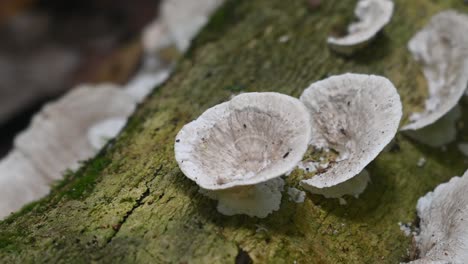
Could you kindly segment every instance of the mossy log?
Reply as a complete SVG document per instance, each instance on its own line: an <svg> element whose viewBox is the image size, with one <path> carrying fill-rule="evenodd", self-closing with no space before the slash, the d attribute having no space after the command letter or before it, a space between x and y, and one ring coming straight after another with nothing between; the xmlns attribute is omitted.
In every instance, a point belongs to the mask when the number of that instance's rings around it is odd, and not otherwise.
<svg viewBox="0 0 468 264"><path fill-rule="evenodd" d="M280 210L263 219L240 216L224 217L215 210L216 202L201 195L197 186L181 173L174 158L173 147L175 135L183 125L194 119L209 107L229 99L234 93L254 91L276 91L298 97L310 83L331 75L351 72L384 75L394 83L401 95L406 119L410 112L423 108L427 87L421 68L412 58L406 47L408 41L436 12L450 8L468 12L462 0L396 0L396 10L392 21L370 46L349 57L342 57L328 50L326 36L353 20L353 11L356 1L328 0L313 10L304 0L238 0L229 2L217 12L178 64L173 76L140 105L123 132L93 159L84 163L83 168L66 176L46 198L29 206L0 223L0 258L2 263L242 263L385 263L396 263L410 259L413 238L405 236L397 222L416 223L415 205L418 198L454 175L461 175L467 168L467 162L453 144L444 149L429 148L398 134L390 151L384 152L368 166L372 181L360 198L344 197L348 205L340 205L339 200L308 194L304 203L291 203L285 193ZM287 180L288 186L297 186L304 173L297 169ZM468 130L465 126L460 134L463 140L468 140ZM421 156L428 160L423 167L416 166ZM468 121L467 106L462 117Z"/></svg>

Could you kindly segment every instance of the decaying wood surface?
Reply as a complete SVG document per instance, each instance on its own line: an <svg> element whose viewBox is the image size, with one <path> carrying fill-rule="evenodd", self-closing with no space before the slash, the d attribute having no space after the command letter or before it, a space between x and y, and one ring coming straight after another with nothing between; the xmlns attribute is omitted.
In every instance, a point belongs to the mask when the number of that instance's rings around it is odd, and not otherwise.
<svg viewBox="0 0 468 264"><path fill-rule="evenodd" d="M452 143L445 149L434 149L418 144L399 133L389 151L383 153L368 166L372 181L360 198L345 197L347 205L340 205L339 201L308 194L304 203L295 204L284 194L281 209L264 219L241 216L228 217L220 215L215 208L216 202L201 195L197 186L181 173L174 159L173 146L174 138L179 129L211 106L226 100L233 94L251 91L276 91L298 97L310 83L331 75L349 72L378 74L388 77L398 89L404 103L405 122L412 111L422 109L426 93L426 84L419 65L412 58L406 47L408 41L436 12L449 8L468 12L468 7L461 0L415 1L396 0L396 10L392 21L370 46L350 57L342 57L330 51L326 44L326 35L338 30L352 20L355 1L330 0L309 6L307 1L259 0L238 0L229 2L213 16L210 22L178 65L173 76L142 103L121 135L95 158L87 162L79 172L67 176L48 197L23 209L0 224L0 257L3 263L16 262L87 263L94 261L108 263L263 263L396 263L410 259L412 252L412 241L400 229L398 222L412 223L416 220L415 207L417 199L440 183L467 170L467 162ZM287 179L287 185L297 187L304 174L297 169ZM468 128L466 123L460 134L460 140L468 141ZM468 107L465 102L462 120L468 120ZM427 160L423 167L416 165L423 156Z"/></svg>

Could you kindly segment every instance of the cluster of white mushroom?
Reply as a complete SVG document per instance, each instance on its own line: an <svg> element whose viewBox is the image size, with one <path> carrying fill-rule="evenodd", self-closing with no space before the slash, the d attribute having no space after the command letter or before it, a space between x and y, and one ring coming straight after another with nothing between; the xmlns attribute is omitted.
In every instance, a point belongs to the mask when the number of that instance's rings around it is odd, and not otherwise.
<svg viewBox="0 0 468 264"><path fill-rule="evenodd" d="M468 34L468 16L453 10L447 10L433 16L428 24L409 41L408 47L413 56L423 67L423 72L428 84L429 96L425 103L425 110L419 113L413 113L410 118L410 123L400 129L415 140L433 147L441 147L455 140L457 136L457 130L456 123L461 116L461 112L458 103L464 94L468 96ZM468 186L468 170L463 177L455 177L447 183L441 185L418 201L417 210L420 221L420 231L415 238L420 258L410 263L465 263L468 256L468 196L465 191ZM333 49L344 54L349 54L369 43L376 35L390 20L393 10L393 3L389 0L359 0L355 12L360 21L349 26L347 36L340 38L329 37L328 42ZM462 153L468 157L468 143L461 143L457 146ZM362 186L365 179L358 183Z"/></svg>
<svg viewBox="0 0 468 264"><path fill-rule="evenodd" d="M336 198L348 194L357 196L365 189L370 178L364 167L375 158L396 134L402 113L400 99L393 85L383 77L347 74L333 77L313 84L300 96L300 101L306 106L309 116L305 116L302 107L289 96L271 93L250 93L240 95L227 102L208 110L196 120L182 128L176 138L175 149L177 162L185 175L199 184L204 194L218 201L217 210L225 215L246 214L250 216L265 217L280 207L284 182L280 176L290 173L298 160L299 167L308 169L308 162L302 162L300 158L306 151L303 147L305 137L310 133L309 145L316 148L331 148L339 152L339 158L315 176L301 181L301 187L313 193L321 194L328 198ZM467 90L468 76L468 36L459 32L468 32L468 16L449 10L435 15L426 27L412 38L408 46L415 59L423 65L423 72L428 82L429 94L424 112L411 115L410 122L401 129L412 138L432 146L441 146L451 142L456 138L457 131L455 123L461 114L457 103ZM444 262L462 263L468 256L467 227L467 195L462 191L467 188L468 170L463 177L455 177L448 183L441 185L418 201L418 214L421 219L421 230L416 239L421 258L413 263ZM390 20L395 8L391 0L359 0L355 12L360 21L350 25L346 36L338 38L330 37L327 41L335 51L348 54L367 45ZM304 192L291 187L287 189L291 201L304 202ZM468 153L466 146L460 143L459 148L463 153ZM285 108L273 104L295 105ZM309 119L310 129L306 124Z"/></svg>
<svg viewBox="0 0 468 264"><path fill-rule="evenodd" d="M391 82L383 77L358 74L344 74L313 83L305 90L299 99L279 93L247 93L236 96L229 101L210 108L194 121L184 126L176 136L175 157L183 173L200 186L201 193L218 201L217 210L224 215L244 214L262 218L279 209L285 184L283 177L298 167L308 167L303 158L308 149L333 149L340 155L315 174L307 173L301 183L302 189L331 198L339 198L345 195L360 196L371 179L365 168L396 135L402 115L402 107L399 95ZM15 140L14 149L0 164L0 218L48 192L51 181L59 179L66 169L77 169L78 161L91 157L122 129L135 106L157 85L169 76L170 66L164 68L156 74L148 69L160 63L150 59L144 63L148 67L142 71L122 90L112 86L78 87L58 101L46 106L34 119L30 127ZM423 65L423 71L428 83L429 95L423 112L413 114L408 125L400 129L417 140L433 146L441 146L454 140L456 136L455 122L461 114L457 104L465 92L468 81L468 36L459 32L468 32L468 16L449 10L438 14L410 40L408 47L415 59ZM462 263L468 258L467 200L468 170L463 177L455 177L420 199L416 208L421 219L420 232L415 238L422 258L414 263L434 261ZM174 44L180 52L185 51L200 28L207 23L209 14L222 4L224 0L203 0L197 1L167 0L162 3L161 17L146 29L143 40L146 53L156 53ZM368 44L390 21L394 8L392 0L359 0L355 12L359 21L348 26L348 34L343 37L329 37L327 41L336 52L348 54ZM304 202L305 193L290 186L287 191L292 201ZM461 152L468 153L468 145L460 145Z"/></svg>
<svg viewBox="0 0 468 264"><path fill-rule="evenodd" d="M394 4L392 0L359 0L355 9L355 14L360 21L353 23L348 26L348 35L337 37L330 36L327 41L331 48L340 53L349 55L359 49L364 47L372 41L376 36L390 21L392 17L394 8Z"/></svg>
<svg viewBox="0 0 468 264"><path fill-rule="evenodd" d="M415 59L423 65L423 71L428 83L429 97L426 101L424 112L414 113L411 117L411 123L401 128L411 137L421 142L435 147L444 145L456 139L456 122L460 115L460 109L456 106L467 89L468 77L468 35L459 32L468 32L468 16L452 10L448 10L435 15L426 26L411 39L408 46Z"/></svg>
<svg viewBox="0 0 468 264"><path fill-rule="evenodd" d="M125 124L127 118L133 111L137 101L121 90L111 85L92 86L84 85L74 89L59 100L48 104L34 117L29 127L15 138L13 150L0 162L0 219L18 209L25 204L41 197L47 194L53 182L62 178L64 172L69 169L74 170L80 166L79 161L88 159L94 155L106 144L109 139L114 138Z"/></svg>
<svg viewBox="0 0 468 264"><path fill-rule="evenodd" d="M62 178L66 170L76 170L80 165L80 161L93 157L108 141L116 136L125 125L128 117L133 111L137 103L141 102L153 89L167 79L171 71L174 58L162 58L161 53L170 46L175 46L180 52L184 52L195 35L207 22L210 15L224 0L202 0L194 2L183 0L166 0L162 2L160 16L144 30L142 40L144 48L144 62L138 73L123 87L109 84L81 85L73 89L57 101L47 104L33 119L29 127L15 139L13 150L0 161L0 219L19 209L25 204L40 198L48 193L53 182Z"/></svg>
<svg viewBox="0 0 468 264"><path fill-rule="evenodd" d="M128 116L134 111L136 104L142 100L150 90L167 78L168 73L162 72L153 76L148 80L142 75L138 76L127 85L123 87L110 84L88 85L79 85L56 101L46 104L43 109L33 117L29 126L15 138L12 150L0 162L0 219L19 209L26 204L40 198L48 193L52 184L56 181L61 179L66 171L79 169L81 161L91 158L107 144L109 140L115 138L126 124Z"/></svg>
<svg viewBox="0 0 468 264"><path fill-rule="evenodd" d="M433 191L420 198L417 204L417 212L420 219L420 232L415 238L417 246L420 252L420 259L410 262L415 264L434 263L466 263L468 256L468 196L466 192L468 185L468 169L462 177L454 177L448 182L440 185Z"/></svg>
<svg viewBox="0 0 468 264"><path fill-rule="evenodd" d="M448 10L435 15L426 26L411 39L408 46L415 59L423 65L423 71L428 83L429 91L429 97L426 101L425 110L420 113L412 114L410 123L401 129L411 137L425 144L436 147L444 145L455 140L457 135L456 122L461 115L458 103L465 92L468 94L467 86L468 82L468 36L463 32L468 32L468 16L452 10ZM468 257L468 196L466 192L468 185L468 171L461 177L454 177L447 183L441 184L432 192L419 199L417 206L417 212L420 219L420 231L415 238L420 258L410 263L465 263ZM468 152L464 144L459 144L459 148L462 153Z"/></svg>
<svg viewBox="0 0 468 264"><path fill-rule="evenodd" d="M323 173L302 181L302 186L310 192L322 194L327 197L340 197L346 194L359 195L367 185L369 178L368 174L361 172L384 148L396 134L402 114L402 107L399 95L391 82L384 77L358 74L345 74L314 83L304 91L299 100L283 94L275 93L247 93L236 96L229 101L210 108L194 121L184 126L176 136L175 156L180 168L186 176L197 183L209 197L218 200L218 211L226 215L243 214L259 217L265 217L272 212L279 209L284 182L280 177L295 168L301 160L309 147L332 148L340 153L340 157Z"/></svg>
<svg viewBox="0 0 468 264"><path fill-rule="evenodd" d="M468 32L468 16L452 10L448 10L435 15L424 29L417 33L408 43L408 47L414 58L423 65L423 71L428 83L429 97L426 101L425 110L420 113L414 113L410 118L410 123L401 128L407 135L420 142L435 147L439 147L447 144L457 139L456 122L461 116L460 109L456 106L464 93L468 94L467 84L468 80L468 36L459 32ZM356 6L355 13L360 20L349 25L347 35L342 37L329 37L327 41L331 48L340 53L349 54L369 44L390 21L394 10L394 3L390 0L359 0Z"/></svg>

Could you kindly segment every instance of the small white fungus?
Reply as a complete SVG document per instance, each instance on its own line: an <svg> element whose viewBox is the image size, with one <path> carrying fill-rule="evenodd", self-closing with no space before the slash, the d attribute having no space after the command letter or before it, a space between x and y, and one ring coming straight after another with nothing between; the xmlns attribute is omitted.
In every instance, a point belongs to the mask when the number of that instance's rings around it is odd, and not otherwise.
<svg viewBox="0 0 468 264"><path fill-rule="evenodd" d="M304 191L302 191L296 188L290 187L288 187L288 191L287 191L289 196L289 200L294 202L297 203L303 203L305 199L306 195Z"/></svg>
<svg viewBox="0 0 468 264"><path fill-rule="evenodd" d="M468 16L452 10L448 10L437 14L431 18L430 22L409 41L408 47L416 60L422 64L424 75L427 80L429 93L429 97L425 103L425 110L420 113L414 113L410 118L410 123L403 127L402 130L415 130L423 128L435 122L440 119L455 107L467 88L468 78L468 34Z"/></svg>
<svg viewBox="0 0 468 264"><path fill-rule="evenodd" d="M173 41L169 32L167 24L159 18L157 18L143 29L142 38L142 43L144 51L151 55L158 52L163 49L168 47L172 45Z"/></svg>
<svg viewBox="0 0 468 264"><path fill-rule="evenodd" d="M459 143L457 146L459 150L464 156L468 157L468 143Z"/></svg>
<svg viewBox="0 0 468 264"><path fill-rule="evenodd" d="M180 51L184 51L188 49L191 41L202 27L208 22L210 16L225 0L199 0L195 1L189 0L167 0L162 2L161 8L161 16L177 46Z"/></svg>
<svg viewBox="0 0 468 264"><path fill-rule="evenodd" d="M50 180L45 177L21 152L14 150L0 161L0 219L2 219L11 213L16 211L26 204L46 195L49 191Z"/></svg>
<svg viewBox="0 0 468 264"><path fill-rule="evenodd" d="M441 118L435 122L425 127L415 130L406 130L405 134L411 138L416 141L432 147L444 147L455 140L457 136L457 121L461 116L461 109L457 104L454 108Z"/></svg>
<svg viewBox="0 0 468 264"><path fill-rule="evenodd" d="M329 37L327 41L332 48L338 52L348 54L364 46L372 40L383 27L389 23L393 14L394 4L391 0L359 0L355 10L355 15L358 17L359 21L349 25L347 35L342 37Z"/></svg>
<svg viewBox="0 0 468 264"><path fill-rule="evenodd" d="M111 139L115 138L125 125L127 121L123 116L122 118L111 118L98 123L92 126L88 131L88 140L91 145L95 150L99 150Z"/></svg>
<svg viewBox="0 0 468 264"><path fill-rule="evenodd" d="M314 162L312 161L306 162L302 161L298 163L297 167L302 170L308 173L312 173L316 172L319 167L324 167L319 165L322 165L318 162Z"/></svg>
<svg viewBox="0 0 468 264"><path fill-rule="evenodd" d="M91 127L103 121L114 118L125 118L133 112L135 105L135 101L122 91L113 86L105 85L95 87L84 85L73 89L59 100L48 104L34 117L29 127L17 136L14 143L15 148L29 158L32 164L45 176L50 179L60 179L67 169L75 169L79 167L79 161L92 157L96 152L88 138L88 132Z"/></svg>
<svg viewBox="0 0 468 264"><path fill-rule="evenodd" d="M291 38L287 35L282 35L284 36L279 37L278 41L281 43L285 43L289 41L290 39Z"/></svg>
<svg viewBox="0 0 468 264"><path fill-rule="evenodd" d="M430 263L440 261L447 263L465 263L468 258L468 197L467 193L468 183L468 171L466 171L463 177L453 177L449 182L441 184L435 188L434 192L430 192L418 200L417 207L417 212L420 219L420 233L415 237L416 243L420 253L420 259L412 263Z"/></svg>
<svg viewBox="0 0 468 264"><path fill-rule="evenodd" d="M333 186L329 187L318 188L311 185L303 184L304 189L312 193L322 195L326 198L340 198L346 195L351 195L358 199L360 194L364 192L365 189L370 181L370 175L367 170L363 170L363 171L349 180L343 182Z"/></svg>
<svg viewBox="0 0 468 264"><path fill-rule="evenodd" d="M426 163L426 159L423 157L419 158L419 159L417 163L418 168L419 167L423 167Z"/></svg>
<svg viewBox="0 0 468 264"><path fill-rule="evenodd" d="M341 156L337 161L329 166L326 171L302 182L303 187L312 192L322 194L329 197L335 197L349 191L348 194L355 195L363 191L368 181L368 177L362 175L349 184L342 184L359 174L384 148L394 137L397 131L402 114L402 107L399 95L391 82L383 77L359 74L346 74L336 76L314 83L304 91L300 99L310 111L312 124L312 138L310 144L316 147L328 147L337 150ZM349 190L351 186L355 187L356 191ZM345 189L340 191L340 186Z"/></svg>
<svg viewBox="0 0 468 264"><path fill-rule="evenodd" d="M404 223L398 222L398 224L400 228L400 230L406 235L404 236L410 237L408 236L412 235L411 225L410 223L406 224Z"/></svg>
<svg viewBox="0 0 468 264"><path fill-rule="evenodd" d="M157 72L147 72L149 73L142 72L136 76L131 80L129 82L125 87L124 91L131 96L136 99L139 103L157 86L161 84L166 81L169 77L171 71L168 69L164 69Z"/></svg>
<svg viewBox="0 0 468 264"><path fill-rule="evenodd" d="M14 148L5 158L0 161L0 219L19 209L27 203L38 199L47 194L53 181L62 178L63 173L68 169L77 169L80 161L90 158L101 148L102 142L96 141L95 135L114 136L125 123L126 118L134 109L135 101L126 94L114 86L105 85L96 87L90 86L81 86L74 89L57 101L49 103L37 114L33 118L29 127L17 136L14 142ZM118 122L111 125L111 131L106 123L108 120Z"/></svg>
<svg viewBox="0 0 468 264"><path fill-rule="evenodd" d="M281 203L282 192L284 187L284 182L281 178L278 178L254 185L237 187L229 189L219 190L202 190L201 192L207 196L218 201L217 210L221 213L228 216L243 214L254 217L264 218L274 211L278 211Z"/></svg>

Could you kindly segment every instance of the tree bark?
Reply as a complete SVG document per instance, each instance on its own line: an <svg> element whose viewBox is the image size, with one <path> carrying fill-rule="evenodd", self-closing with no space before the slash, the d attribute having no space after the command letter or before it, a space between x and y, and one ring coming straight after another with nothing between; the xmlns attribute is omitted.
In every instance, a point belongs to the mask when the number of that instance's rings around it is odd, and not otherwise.
<svg viewBox="0 0 468 264"><path fill-rule="evenodd" d="M263 219L240 216L225 217L216 211L216 202L201 195L196 184L187 179L180 171L174 158L173 146L175 135L183 125L194 119L209 107L227 100L237 92L276 91L298 97L310 83L331 75L349 72L384 75L398 87L404 106L405 120L410 113L423 107L427 87L420 66L412 59L406 45L411 36L425 24L434 13L449 8L468 11L462 0L395 0L396 8L392 21L370 46L350 57L341 57L328 49L326 37L338 27L352 21L355 1L330 0L322 2L318 8L308 7L308 1L260 0L231 0L213 16L210 23L197 38L190 49L180 61L173 76L140 105L123 132L96 157L89 161L77 172L66 176L45 199L31 205L0 223L0 259L4 262L88 263L93 261L107 263L262 263L394 263L407 260L412 250L412 239L402 233L397 222L407 223L416 221L415 206L418 198L453 176L462 174L467 165L453 143L444 150L425 147L398 133L391 150L384 152L368 166L372 181L360 198L345 197L347 205L342 205L335 199L325 199L320 196L308 194L304 203L294 203L284 194L280 210ZM286 180L288 186L297 186L303 174L298 169ZM423 167L418 167L417 162L423 156L427 161ZM468 130L466 126L461 134L467 140ZM286 43L278 40L283 36L290 38ZM465 106L463 117L467 121L468 112Z"/></svg>

